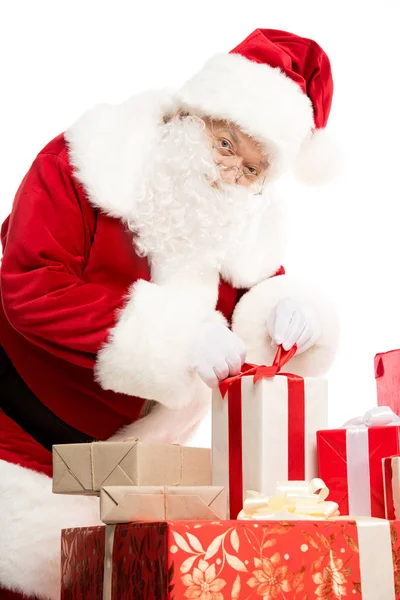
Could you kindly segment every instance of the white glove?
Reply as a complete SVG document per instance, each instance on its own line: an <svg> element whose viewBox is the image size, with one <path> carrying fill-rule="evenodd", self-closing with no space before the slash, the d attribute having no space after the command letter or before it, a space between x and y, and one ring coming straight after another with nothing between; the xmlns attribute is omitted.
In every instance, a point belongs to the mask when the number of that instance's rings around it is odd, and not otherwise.
<svg viewBox="0 0 400 600"><path fill-rule="evenodd" d="M321 327L318 319L311 308L289 298L285 298L280 300L271 312L267 320L267 324L268 332L272 340L272 344L277 346L282 345L285 350L290 350L296 343L297 347L297 354L301 354L310 348L317 342L321 335Z"/></svg>
<svg viewBox="0 0 400 600"><path fill-rule="evenodd" d="M190 353L190 364L192 369L197 372L201 379L211 388L218 386L218 383L228 377L239 373L246 358L246 347L240 338L224 325L207 323L202 325L197 338Z"/></svg>

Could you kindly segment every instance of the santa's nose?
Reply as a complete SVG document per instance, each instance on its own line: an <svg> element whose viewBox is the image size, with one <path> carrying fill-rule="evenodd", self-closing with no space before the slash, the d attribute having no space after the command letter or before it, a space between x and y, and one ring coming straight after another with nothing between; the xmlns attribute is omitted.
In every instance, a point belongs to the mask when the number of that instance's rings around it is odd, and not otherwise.
<svg viewBox="0 0 400 600"><path fill-rule="evenodd" d="M240 166L235 164L235 165L228 166L224 165L220 165L221 169L221 178L227 183L238 183L243 185L247 185L247 181L243 173L242 167L243 159L240 159Z"/></svg>
<svg viewBox="0 0 400 600"><path fill-rule="evenodd" d="M236 183L241 174L239 170L233 167L229 168L222 168L221 171L221 177L224 182L229 183Z"/></svg>

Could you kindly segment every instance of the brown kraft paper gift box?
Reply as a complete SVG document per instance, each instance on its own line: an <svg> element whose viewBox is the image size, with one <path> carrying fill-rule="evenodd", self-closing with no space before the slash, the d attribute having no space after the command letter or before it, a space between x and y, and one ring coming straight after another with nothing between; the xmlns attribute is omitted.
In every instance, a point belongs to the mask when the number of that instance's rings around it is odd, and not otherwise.
<svg viewBox="0 0 400 600"><path fill-rule="evenodd" d="M191 520L210 520L227 519L228 515L227 502L227 492L224 487L210 486L187 487L149 486L134 487L130 486L108 486L102 488L100 492L100 518L106 524L115 524L136 521Z"/></svg>
<svg viewBox="0 0 400 600"><path fill-rule="evenodd" d="M211 462L209 449L185 447L176 445L155 445L142 443L138 440L120 442L99 442L78 444L58 445L53 446L53 492L63 494L98 495L102 486L211 486Z"/></svg>

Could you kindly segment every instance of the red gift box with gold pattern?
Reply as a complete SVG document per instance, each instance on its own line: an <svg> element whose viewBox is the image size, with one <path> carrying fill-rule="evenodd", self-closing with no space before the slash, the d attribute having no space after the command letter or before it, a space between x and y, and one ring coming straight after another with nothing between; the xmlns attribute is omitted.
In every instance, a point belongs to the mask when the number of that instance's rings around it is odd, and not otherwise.
<svg viewBox="0 0 400 600"><path fill-rule="evenodd" d="M64 530L62 538L62 600L181 600L188 598L203 600L246 599L261 599L310 600L314 598L329 600L346 597L367 600L400 600L400 522L371 519L356 522L347 520L323 521L248 521L132 523L113 526L103 527ZM105 575L103 587L103 567L105 563Z"/></svg>
<svg viewBox="0 0 400 600"><path fill-rule="evenodd" d="M400 350L393 350L391 351L376 354L374 361L375 376L377 389L378 405L383 406L389 406L398 415L400 415Z"/></svg>

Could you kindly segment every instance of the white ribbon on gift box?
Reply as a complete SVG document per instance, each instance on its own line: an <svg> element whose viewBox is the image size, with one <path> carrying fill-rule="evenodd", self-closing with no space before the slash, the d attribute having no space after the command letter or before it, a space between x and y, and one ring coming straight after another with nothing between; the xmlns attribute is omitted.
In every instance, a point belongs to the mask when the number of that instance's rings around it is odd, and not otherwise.
<svg viewBox="0 0 400 600"><path fill-rule="evenodd" d="M113 569L112 562L115 531L116 525L106 525L105 544L104 570L103 581L103 600L112 600L112 571Z"/></svg>
<svg viewBox="0 0 400 600"><path fill-rule="evenodd" d="M356 521L357 526L362 594L363 600L396 600L390 529L390 521L368 517L352 519L348 517L338 517L339 520L347 519ZM112 600L112 559L115 529L115 525L106 525L106 532L104 574L103 600ZM299 516L285 511L280 511L270 516L270 520L298 520ZM301 516L301 520L308 520L306 516ZM331 522L337 520L333 518Z"/></svg>
<svg viewBox="0 0 400 600"><path fill-rule="evenodd" d="M347 421L342 427L346 429L347 480L348 482L348 492L349 514L354 515L371 516L371 501L368 428L400 425L400 418L387 406L379 406L371 409L362 416Z"/></svg>
<svg viewBox="0 0 400 600"><path fill-rule="evenodd" d="M396 600L390 528L390 522L383 519L370 518L365 518L355 519L357 527L360 562L360 567L362 594L363 600Z"/></svg>

